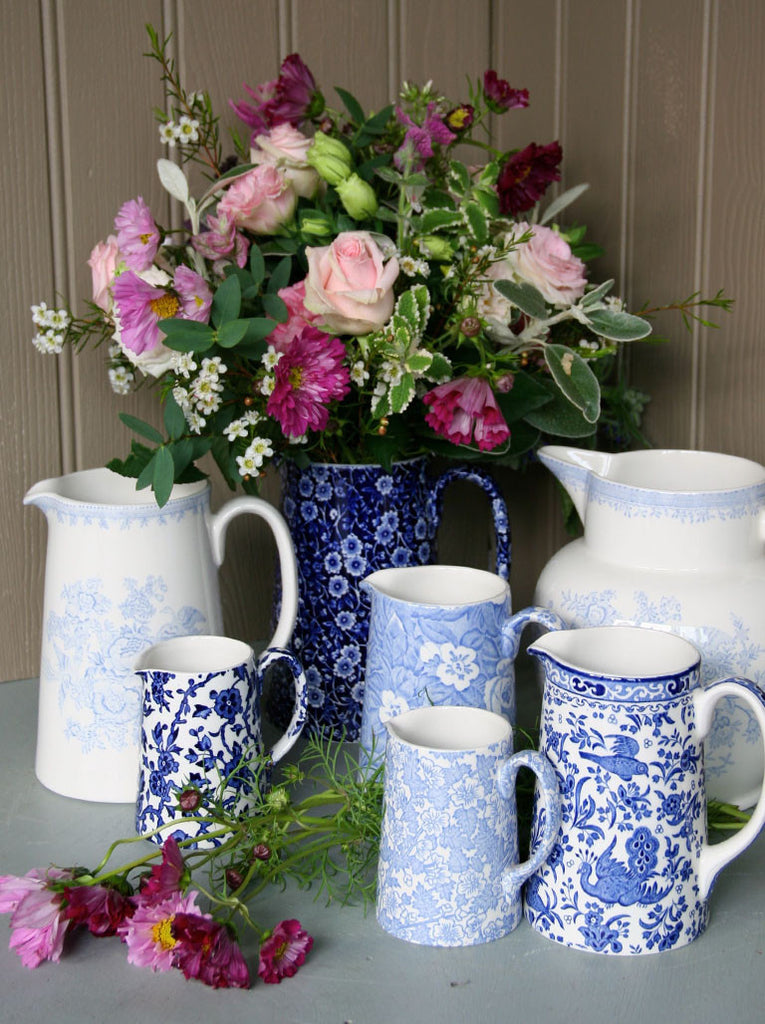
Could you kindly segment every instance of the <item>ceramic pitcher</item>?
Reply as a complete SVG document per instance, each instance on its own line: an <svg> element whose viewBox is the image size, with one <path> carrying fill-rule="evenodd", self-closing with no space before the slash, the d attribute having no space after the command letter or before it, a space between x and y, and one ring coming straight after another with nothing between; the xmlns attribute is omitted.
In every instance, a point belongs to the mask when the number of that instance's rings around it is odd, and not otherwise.
<svg viewBox="0 0 765 1024"><path fill-rule="evenodd" d="M733 695L743 702L761 729L760 747L765 745L765 693L748 680L728 679L702 687L699 652L686 640L664 631L630 626L604 626L549 633L527 648L544 665L545 679L539 746L554 765L563 796L561 833L549 860L528 880L525 898L526 914L533 927L548 938L582 950L625 955L653 953L683 946L697 937L707 925L710 890L720 870L755 840L765 820L765 792L761 795L749 821L741 831L719 844L706 843L706 791L702 748L717 702ZM540 809L536 808L531 835L540 827Z"/></svg>
<svg viewBox="0 0 765 1024"><path fill-rule="evenodd" d="M735 673L765 685L765 468L745 459L713 452L654 450L609 454L559 446L541 447L538 456L566 488L584 524L584 537L565 545L544 568L535 590L534 602L555 611L572 626L593 626L617 623L650 624L685 637L700 650L705 681ZM763 760L758 728L750 707L732 696L721 701L704 750L710 796L747 807L757 800L763 774Z"/></svg>
<svg viewBox="0 0 765 1024"><path fill-rule="evenodd" d="M360 739L362 762L376 765L382 762L387 734L384 722L392 716L420 706L448 704L484 708L515 722L516 706L514 665L524 628L530 623L539 623L549 630L566 626L557 616L541 608L526 608L512 616L510 587L506 579L490 572L462 566L434 565L382 569L370 575L360 584L371 600Z"/></svg>
<svg viewBox="0 0 765 1024"><path fill-rule="evenodd" d="M186 820L180 798L184 791L217 799L231 818L257 811L260 796L270 782L259 758L263 753L261 697L264 672L275 663L282 663L293 676L293 714L284 735L269 749L268 765L277 763L291 749L302 731L306 711L305 678L300 663L286 650L271 647L258 656L248 644L229 637L198 635L179 637L153 645L139 657L135 670L143 682L143 709L141 725L141 752L135 831L161 845L170 834L178 841L196 839L195 846L219 846L220 837L204 838L217 829L213 822Z"/></svg>
<svg viewBox="0 0 765 1024"><path fill-rule="evenodd" d="M268 502L252 497L235 498L212 515L207 481L175 486L168 504L159 509L152 495L135 490L135 482L105 469L92 469L37 483L27 494L23 502L37 506L45 513L48 525L36 759L36 776L47 788L67 796L103 802L132 802L136 801L142 688L132 666L139 653L155 642L182 634L223 632L216 567L222 563L227 526L235 516L247 512L263 517L274 534L285 588L279 620L269 646L288 646L297 608L297 571L289 532L280 514Z"/></svg>
<svg viewBox="0 0 765 1024"><path fill-rule="evenodd" d="M443 706L414 709L386 722L389 737L385 760L385 801L378 866L377 920L386 931L409 942L437 946L467 946L498 939L514 929L522 917L521 888L524 881L546 859L559 832L560 800L555 773L547 759L536 750L513 751L512 729L506 719L483 709ZM529 767L538 778L545 820L528 860L519 864L515 782L520 767Z"/></svg>

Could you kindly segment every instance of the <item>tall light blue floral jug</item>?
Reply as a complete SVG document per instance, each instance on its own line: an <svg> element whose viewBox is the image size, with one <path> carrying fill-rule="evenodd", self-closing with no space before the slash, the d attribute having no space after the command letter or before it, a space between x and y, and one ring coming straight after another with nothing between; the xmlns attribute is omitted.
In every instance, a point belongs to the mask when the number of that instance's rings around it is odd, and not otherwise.
<svg viewBox="0 0 765 1024"><path fill-rule="evenodd" d="M104 802L132 802L137 799L142 685L132 668L137 656L154 643L181 635L223 632L217 568L222 563L227 526L238 514L249 513L263 518L272 530L278 550L283 588L280 616L268 646L285 647L289 642L297 611L297 572L290 534L280 513L265 501L252 497L237 497L212 514L208 481L176 485L167 504L159 509L152 494L136 491L135 482L105 469L91 469L40 482L31 488L23 501L44 511L48 526L35 774L46 787L65 796Z"/></svg>
<svg viewBox="0 0 765 1024"><path fill-rule="evenodd" d="M605 626L550 632L527 648L544 666L545 678L539 745L555 769L562 796L560 833L548 859L528 881L525 894L526 917L537 931L556 942L591 952L626 955L654 953L684 946L704 931L709 917L709 895L718 873L756 839L765 820L765 791L744 827L723 842L709 845L706 833L707 792L702 746L718 702L733 695L747 707L761 728L760 749L765 745L765 692L747 679L729 678L702 686L699 653L687 640L665 631L631 626ZM541 803L534 808L532 842L544 827L546 811Z"/></svg>
<svg viewBox="0 0 765 1024"><path fill-rule="evenodd" d="M584 524L584 536L566 545L547 563L538 580L534 602L558 613L571 626L594 626L617 623L655 626L685 637L701 651L703 679L707 681L728 674L742 675L765 685L765 468L750 460L711 451L649 450L612 454L561 446L540 448L538 457L567 490ZM761 790L764 763L758 725L749 707L736 697L722 699L704 749L710 796L749 808Z"/></svg>

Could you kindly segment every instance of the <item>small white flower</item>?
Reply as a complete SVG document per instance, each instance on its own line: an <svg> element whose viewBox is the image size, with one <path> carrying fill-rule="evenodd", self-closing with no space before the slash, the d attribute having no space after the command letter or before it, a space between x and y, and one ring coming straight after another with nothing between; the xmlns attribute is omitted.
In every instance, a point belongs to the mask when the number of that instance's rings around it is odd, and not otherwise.
<svg viewBox="0 0 765 1024"><path fill-rule="evenodd" d="M350 371L350 378L352 382L358 386L362 386L369 379L370 375L365 366L364 362L360 360L355 362Z"/></svg>
<svg viewBox="0 0 765 1024"><path fill-rule="evenodd" d="M173 388L172 394L176 402L183 412L186 414L191 410L191 400L187 389L180 386L177 386Z"/></svg>
<svg viewBox="0 0 765 1024"><path fill-rule="evenodd" d="M176 143L177 137L178 129L174 121L170 120L160 125L159 124L158 129L161 141L165 143L170 147L174 147Z"/></svg>
<svg viewBox="0 0 765 1024"><path fill-rule="evenodd" d="M624 308L624 302L620 297L614 296L607 296L603 301L607 309L616 312L621 312Z"/></svg>
<svg viewBox="0 0 765 1024"><path fill-rule="evenodd" d="M410 277L413 277L418 275L427 277L430 272L430 268L426 260L416 259L410 256L403 256L398 263L403 273Z"/></svg>
<svg viewBox="0 0 765 1024"><path fill-rule="evenodd" d="M268 438L256 437L252 441L248 447L245 454L249 454L253 457L260 460L258 465L261 465L264 460L273 456L274 452L271 442Z"/></svg>
<svg viewBox="0 0 765 1024"><path fill-rule="evenodd" d="M217 356L213 358L204 357L202 363L199 380L208 380L212 382L217 382L218 378L227 371L227 366L222 363L222 358Z"/></svg>
<svg viewBox="0 0 765 1024"><path fill-rule="evenodd" d="M199 412L192 410L186 411L186 417L190 430L194 433L199 434L206 424L206 420Z"/></svg>
<svg viewBox="0 0 765 1024"><path fill-rule="evenodd" d="M33 339L33 343L36 349L44 354L58 354L62 351L64 336L52 330L46 330L45 332L37 334Z"/></svg>
<svg viewBox="0 0 765 1024"><path fill-rule="evenodd" d="M204 93L201 91L195 91L186 93L186 99L189 106L193 107L204 103Z"/></svg>
<svg viewBox="0 0 765 1024"><path fill-rule="evenodd" d="M197 142L199 139L199 122L185 115L180 117L177 129L177 136L181 144L188 144Z"/></svg>
<svg viewBox="0 0 765 1024"><path fill-rule="evenodd" d="M270 344L261 359L261 361L264 366L269 372L273 370L281 358L283 353L279 352Z"/></svg>
<svg viewBox="0 0 765 1024"><path fill-rule="evenodd" d="M275 377L272 375L266 375L260 383L259 389L260 393L265 396L270 396L274 390L275 384Z"/></svg>
<svg viewBox="0 0 765 1024"><path fill-rule="evenodd" d="M218 394L214 393L204 394L199 394L193 391L193 397L198 409L203 415L208 416L218 411L221 405L221 400Z"/></svg>
<svg viewBox="0 0 765 1024"><path fill-rule="evenodd" d="M307 434L303 434L299 436L289 436L288 440L291 445L305 444L308 440Z"/></svg>
<svg viewBox="0 0 765 1024"><path fill-rule="evenodd" d="M129 393L135 378L133 373L124 367L120 367L110 368L108 372L109 380L114 393L120 395L125 395Z"/></svg>
<svg viewBox="0 0 765 1024"><path fill-rule="evenodd" d="M400 363L394 363L390 361L386 361L382 363L381 372L381 376L389 385L394 386L403 378L404 369Z"/></svg>
<svg viewBox="0 0 765 1024"><path fill-rule="evenodd" d="M238 438L246 437L248 433L248 426L244 419L235 419L224 429L224 433L229 443L233 443Z"/></svg>
<svg viewBox="0 0 765 1024"><path fill-rule="evenodd" d="M187 379L198 369L197 363L194 361L193 352L187 352L177 354L174 368L176 373Z"/></svg>
<svg viewBox="0 0 765 1024"><path fill-rule="evenodd" d="M118 358L123 355L123 351L119 343L115 342L109 345L108 350L107 350L109 358L113 360Z"/></svg>
<svg viewBox="0 0 765 1024"><path fill-rule="evenodd" d="M247 409L242 418L245 423L250 426L255 425L263 418L261 413L253 409Z"/></svg>
<svg viewBox="0 0 765 1024"><path fill-rule="evenodd" d="M65 331L71 320L67 309L49 310L48 317L48 326L56 331Z"/></svg>

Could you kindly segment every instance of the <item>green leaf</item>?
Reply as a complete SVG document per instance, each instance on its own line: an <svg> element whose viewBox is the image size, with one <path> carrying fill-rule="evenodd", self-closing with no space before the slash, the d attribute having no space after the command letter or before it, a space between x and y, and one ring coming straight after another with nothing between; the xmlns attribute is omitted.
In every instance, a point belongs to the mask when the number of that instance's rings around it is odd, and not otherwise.
<svg viewBox="0 0 765 1024"><path fill-rule="evenodd" d="M182 438L173 442L169 447L173 461L175 479L179 479L194 458L194 447L190 438Z"/></svg>
<svg viewBox="0 0 765 1024"><path fill-rule="evenodd" d="M433 355L425 350L419 350L407 357L406 364L408 369L414 374L422 374L429 370L433 360Z"/></svg>
<svg viewBox="0 0 765 1024"><path fill-rule="evenodd" d="M357 99L348 91L336 85L335 90L338 95L347 109L353 123L360 126L364 121L364 111Z"/></svg>
<svg viewBox="0 0 765 1024"><path fill-rule="evenodd" d="M272 319L278 323L286 323L289 319L289 311L283 299L276 294L267 293L262 296L263 306L266 312Z"/></svg>
<svg viewBox="0 0 765 1024"><path fill-rule="evenodd" d="M390 396L392 411L395 414L402 412L409 404L414 396L415 390L415 385L413 375L409 373L405 373L400 380L392 387Z"/></svg>
<svg viewBox="0 0 765 1024"><path fill-rule="evenodd" d="M158 449L153 460L154 467L152 481L152 487L157 503L160 508L166 504L172 491L174 480L174 464L172 456L167 447L163 446Z"/></svg>
<svg viewBox="0 0 765 1024"><path fill-rule="evenodd" d="M180 438L187 430L187 426L186 419L183 412L174 397L172 391L168 391L166 396L163 416L165 429L169 437L173 440Z"/></svg>
<svg viewBox="0 0 765 1024"><path fill-rule="evenodd" d="M248 343L255 341L259 341L268 336L276 325L275 320L264 317L254 317L247 320L248 327L242 341Z"/></svg>
<svg viewBox="0 0 765 1024"><path fill-rule="evenodd" d="M521 420L513 423L511 430L510 446L508 454L516 456L523 454L536 448L540 438L540 430Z"/></svg>
<svg viewBox="0 0 765 1024"><path fill-rule="evenodd" d="M452 161L450 164L450 170L453 177L459 184L463 193L467 191L470 185L470 174L467 167L460 161Z"/></svg>
<svg viewBox="0 0 765 1024"><path fill-rule="evenodd" d="M175 351L200 353L209 350L214 343L215 337L214 329L207 324L192 320L184 319L170 319L160 321L158 325L160 329L165 335L164 345Z"/></svg>
<svg viewBox="0 0 765 1024"><path fill-rule="evenodd" d="M629 313L606 310L599 310L586 314L592 328L597 334L611 340L625 342L639 340L648 336L652 330L652 326L647 320Z"/></svg>
<svg viewBox="0 0 765 1024"><path fill-rule="evenodd" d="M497 194L493 191L483 188L476 188L473 192L475 198L490 218L495 219L499 217L499 200Z"/></svg>
<svg viewBox="0 0 765 1024"><path fill-rule="evenodd" d="M465 204L465 212L470 230L476 243L479 245L485 244L488 238L488 231L485 213L480 205L475 202L469 202Z"/></svg>
<svg viewBox="0 0 765 1024"><path fill-rule="evenodd" d="M580 411L565 398L557 389L551 396L550 402L528 414L525 418L526 423L549 435L572 438L590 436L595 433L596 425L586 420Z"/></svg>
<svg viewBox="0 0 765 1024"><path fill-rule="evenodd" d="M555 382L564 396L580 410L585 420L590 423L596 423L600 413L600 387L594 373L584 359L566 346L548 343L545 347L545 360Z"/></svg>
<svg viewBox="0 0 765 1024"><path fill-rule="evenodd" d="M213 457L228 485L234 490L239 480L239 475L236 469L236 464L231 447L225 437L219 435L214 438L211 447Z"/></svg>
<svg viewBox="0 0 765 1024"><path fill-rule="evenodd" d="M115 458L109 461L106 468L125 477L136 479L145 466L153 456L153 451L134 439L131 443L131 451L125 460Z"/></svg>
<svg viewBox="0 0 765 1024"><path fill-rule="evenodd" d="M221 325L217 333L217 343L221 348L228 349L235 347L245 336L248 330L250 321L246 319L235 319L226 322Z"/></svg>
<svg viewBox="0 0 765 1024"><path fill-rule="evenodd" d="M394 109L393 105L387 105L365 121L362 126L363 131L372 135L378 135L383 134L387 126L389 120L393 113Z"/></svg>
<svg viewBox="0 0 765 1024"><path fill-rule="evenodd" d="M609 279L601 284L591 291L586 292L580 303L582 309L586 309L600 301L611 289L614 284L614 279Z"/></svg>
<svg viewBox="0 0 765 1024"><path fill-rule="evenodd" d="M434 353L431 364L428 371L428 378L437 382L448 378L452 369L451 363L448 358L438 353Z"/></svg>
<svg viewBox="0 0 765 1024"><path fill-rule="evenodd" d="M254 285L258 286L264 281L266 269L264 257L258 245L253 243L251 246L249 259L250 269Z"/></svg>
<svg viewBox="0 0 765 1024"><path fill-rule="evenodd" d="M589 184L585 183L574 187L566 191L555 199L546 210L539 222L542 226L551 221L561 212L590 188Z"/></svg>
<svg viewBox="0 0 765 1024"><path fill-rule="evenodd" d="M224 280L216 290L213 298L211 319L215 326L234 320L239 316L241 305L241 287L239 279L236 275L231 275Z"/></svg>
<svg viewBox="0 0 765 1024"><path fill-rule="evenodd" d="M120 420L130 429L144 438L157 444L162 444L165 440L161 433L153 426L138 418L128 413L121 412L119 415Z"/></svg>
<svg viewBox="0 0 765 1024"><path fill-rule="evenodd" d="M136 490L143 490L152 485L155 464L156 452L155 451L138 476L136 483Z"/></svg>
<svg viewBox="0 0 765 1024"><path fill-rule="evenodd" d="M442 209L430 209L420 219L420 230L422 234L428 234L445 227L461 224L462 220L460 213L454 210Z"/></svg>
<svg viewBox="0 0 765 1024"><path fill-rule="evenodd" d="M537 320L544 320L547 315L545 300L541 293L532 285L526 282L517 283L505 279L494 282L494 286L499 293L525 314Z"/></svg>
<svg viewBox="0 0 765 1024"><path fill-rule="evenodd" d="M288 285L290 280L292 265L291 257L285 256L277 264L271 273L267 291L272 294L277 292Z"/></svg>
<svg viewBox="0 0 765 1024"><path fill-rule="evenodd" d="M403 175L392 167L388 166L375 167L375 174L383 180L394 185L401 186L403 182Z"/></svg>
<svg viewBox="0 0 765 1024"><path fill-rule="evenodd" d="M512 424L522 420L531 412L550 402L551 398L550 392L545 386L526 374L516 374L514 379L513 386L509 392L496 394L497 402L507 423Z"/></svg>
<svg viewBox="0 0 765 1024"><path fill-rule="evenodd" d="M583 243L571 246L572 254L585 262L602 257L605 251L602 247L594 243Z"/></svg>

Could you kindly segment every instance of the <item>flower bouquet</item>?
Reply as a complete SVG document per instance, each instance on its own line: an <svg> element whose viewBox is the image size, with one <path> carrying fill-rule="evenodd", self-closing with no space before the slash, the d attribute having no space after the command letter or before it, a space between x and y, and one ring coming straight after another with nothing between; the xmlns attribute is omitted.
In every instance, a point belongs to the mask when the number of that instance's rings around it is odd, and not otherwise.
<svg viewBox="0 0 765 1024"><path fill-rule="evenodd" d="M207 93L186 92L163 42L150 26L151 56L160 64L172 115L157 110L160 139L178 159L157 161L158 176L183 213L176 226L160 226L142 197L131 199L116 213L114 232L92 250L93 295L86 317L42 304L32 307L38 349L52 353L90 338L108 343L108 378L119 395L147 381L157 385L165 431L123 413L121 419L139 435L128 456L109 465L166 501L174 482L198 479L200 458L210 452L229 485L256 493L262 471L276 458L337 463L390 463L424 453L518 464L541 443L557 437L621 446L640 439L640 415L647 397L628 388L615 376L618 347L651 334L650 321L627 312L612 291L614 281L589 282L586 261L601 251L585 240L585 227L563 227L558 218L587 186L570 189L542 207L550 184L560 180L561 146L556 142L504 153L491 146L490 119L528 105L528 91L513 88L491 69L470 86L467 101L450 102L432 87L404 83L398 102L368 116L353 95L338 87L341 111L329 107L297 53L285 59L277 79L258 85L231 106L252 136L245 142L234 132L235 155L224 158L218 124ZM694 295L676 306L689 317L702 305L729 306L721 293L707 301ZM202 165L207 183L195 198L184 167ZM475 150L477 163L466 163L456 154Z"/></svg>

